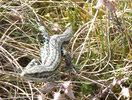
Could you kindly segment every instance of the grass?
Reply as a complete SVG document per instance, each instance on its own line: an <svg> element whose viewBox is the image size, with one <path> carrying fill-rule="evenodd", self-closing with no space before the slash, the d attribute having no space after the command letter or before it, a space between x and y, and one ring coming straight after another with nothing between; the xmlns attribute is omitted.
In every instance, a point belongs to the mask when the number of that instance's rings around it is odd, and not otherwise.
<svg viewBox="0 0 132 100"><path fill-rule="evenodd" d="M26 99L33 100L39 97L47 99L54 99L53 92L58 92L60 89L53 90L48 93L42 93L41 90L44 85L49 83L45 82L39 83L38 82L28 81L23 79L19 76L25 66L33 59L40 59L40 48L42 47L43 43L42 37L38 29L31 22L37 21L43 25L44 25L50 35L58 34L65 30L71 23L73 26L73 37L68 45L67 50L72 55L72 61L75 66L75 70L71 70L67 72L60 71L63 75L56 83L56 85L71 80L72 88L76 100L93 100L98 98L100 100L122 100L131 99L132 85L132 20L132 13L131 15L132 1L130 0L123 0L125 1L117 0L115 3L116 10L107 11L105 4L100 7L96 9L97 0L57 0L30 1L14 0L8 0L4 1L0 1L1 6L0 7L0 63L0 99ZM129 88L130 96L126 97L123 93L123 87ZM116 16L112 15L116 12ZM64 66L64 63L61 65Z"/></svg>

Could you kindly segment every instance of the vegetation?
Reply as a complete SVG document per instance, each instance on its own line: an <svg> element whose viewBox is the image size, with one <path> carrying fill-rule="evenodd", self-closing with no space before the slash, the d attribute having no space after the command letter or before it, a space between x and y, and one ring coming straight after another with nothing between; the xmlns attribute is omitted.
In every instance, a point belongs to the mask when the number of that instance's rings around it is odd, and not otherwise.
<svg viewBox="0 0 132 100"><path fill-rule="evenodd" d="M0 99L11 99L48 100L52 99L57 100L62 100L65 98L79 100L128 100L132 99L132 9L132 0L2 0L0 3ZM39 31L35 26L35 22L39 23L45 27L50 35L58 34L65 30L71 23L73 26L73 37L68 45L67 50L71 54L73 63L76 67L64 72L60 70L58 72L62 74L58 82L58 80L54 82L40 82L26 80L21 78L20 74L25 66L33 59L40 59L40 49L43 44L43 40L41 35ZM64 67L64 61L61 66Z"/></svg>

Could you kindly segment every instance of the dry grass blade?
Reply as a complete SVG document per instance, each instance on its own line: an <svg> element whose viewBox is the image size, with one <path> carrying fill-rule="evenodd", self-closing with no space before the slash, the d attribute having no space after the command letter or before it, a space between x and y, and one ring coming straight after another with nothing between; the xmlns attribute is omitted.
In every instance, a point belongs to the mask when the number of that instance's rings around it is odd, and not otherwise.
<svg viewBox="0 0 132 100"><path fill-rule="evenodd" d="M98 10L97 10L93 19L92 19L90 27L86 37L83 43L82 44L82 48L77 59L76 64L77 64L79 60L83 50L85 46L86 42L88 39L90 33L93 28L93 25L96 17L98 13Z"/></svg>

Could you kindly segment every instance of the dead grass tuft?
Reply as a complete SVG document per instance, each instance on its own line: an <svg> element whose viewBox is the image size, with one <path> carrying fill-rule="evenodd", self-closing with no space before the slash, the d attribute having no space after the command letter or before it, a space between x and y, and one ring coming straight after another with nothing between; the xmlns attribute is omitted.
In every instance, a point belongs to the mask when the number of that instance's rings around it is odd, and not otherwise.
<svg viewBox="0 0 132 100"><path fill-rule="evenodd" d="M42 100L54 98L57 96L57 100L62 100L66 93L71 96L70 99L83 100L124 100L130 100L132 97L132 37L132 13L131 9L132 5L132 0L80 0L41 0L43 1L35 0L2 0L0 3L1 4L0 9L0 99L27 99L31 100L37 99ZM42 93L41 90L44 83L40 83L28 81L21 79L20 74L22 70L31 60L35 58L40 60L40 47L42 46L43 42L42 38L39 31L32 22L39 22L46 27L49 34L50 35L58 34L63 31L68 25L73 24L73 38L69 44L67 49L71 54L73 62L75 65L75 70L71 70L70 74L67 72L62 72L64 77L61 77L59 82L54 85L58 87L60 83L64 84L66 80L71 81L72 89L70 86L70 90L59 88L55 88L47 93ZM59 95L54 95L55 93L59 93Z"/></svg>

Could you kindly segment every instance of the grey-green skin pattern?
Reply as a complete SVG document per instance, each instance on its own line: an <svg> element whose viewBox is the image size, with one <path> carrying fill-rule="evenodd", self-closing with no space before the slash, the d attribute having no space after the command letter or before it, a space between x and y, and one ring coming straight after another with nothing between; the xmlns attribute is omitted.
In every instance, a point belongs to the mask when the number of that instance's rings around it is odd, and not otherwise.
<svg viewBox="0 0 132 100"><path fill-rule="evenodd" d="M34 60L29 63L26 67L21 74L21 76L23 76L27 74L32 74L36 75L34 74L38 75L39 73L41 74L53 72L58 68L61 62L61 52L62 44L65 42L70 41L70 40L72 37L72 32L73 34L72 27L73 26L68 27L63 33L63 34L58 35L54 35L49 38L49 41L44 42L44 46L41 49L41 57L42 63L40 64L39 65L38 61Z"/></svg>

